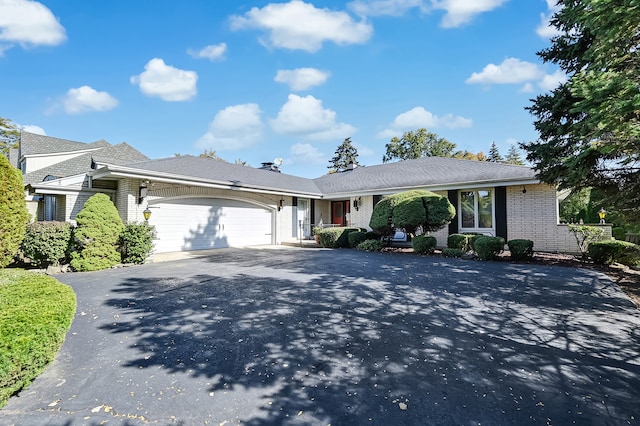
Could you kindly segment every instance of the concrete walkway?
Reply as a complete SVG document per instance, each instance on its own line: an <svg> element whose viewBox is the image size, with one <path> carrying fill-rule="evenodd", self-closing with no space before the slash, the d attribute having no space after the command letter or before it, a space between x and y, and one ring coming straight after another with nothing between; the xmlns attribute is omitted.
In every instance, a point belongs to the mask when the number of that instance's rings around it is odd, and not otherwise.
<svg viewBox="0 0 640 426"><path fill-rule="evenodd" d="M568 268L459 260L401 254L281 247L219 250L198 257L91 273L60 274L57 278L75 288L79 308L69 334L54 363L37 380L0 411L1 425L211 425L234 424L257 425L283 424L316 425L496 425L635 424L640 414L640 312L611 281L599 273Z"/></svg>

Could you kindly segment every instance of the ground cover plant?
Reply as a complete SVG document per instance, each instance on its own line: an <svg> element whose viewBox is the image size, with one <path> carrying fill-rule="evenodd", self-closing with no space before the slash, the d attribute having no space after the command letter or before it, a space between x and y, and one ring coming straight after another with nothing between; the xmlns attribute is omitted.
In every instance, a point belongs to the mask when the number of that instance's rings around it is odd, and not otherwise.
<svg viewBox="0 0 640 426"><path fill-rule="evenodd" d="M63 341L72 321L76 307L76 296L71 288L48 276L20 270L0 269L0 407L4 406L9 397L29 385L53 359Z"/></svg>

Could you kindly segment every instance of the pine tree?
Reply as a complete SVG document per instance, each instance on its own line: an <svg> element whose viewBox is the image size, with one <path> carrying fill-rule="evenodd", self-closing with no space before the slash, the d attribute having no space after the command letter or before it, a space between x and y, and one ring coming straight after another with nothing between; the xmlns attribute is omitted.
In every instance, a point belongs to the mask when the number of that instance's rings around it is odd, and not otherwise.
<svg viewBox="0 0 640 426"><path fill-rule="evenodd" d="M496 163L504 163L504 159L500 153L498 148L495 142L492 142L489 152L488 159L488 161Z"/></svg>
<svg viewBox="0 0 640 426"><path fill-rule="evenodd" d="M352 145L350 136L343 141L343 143L335 150L335 155L330 161L329 159L330 165L326 167L334 172L338 172L347 170L349 168L349 164L353 164L355 166L359 166L358 159L358 153L356 148Z"/></svg>
<svg viewBox="0 0 640 426"><path fill-rule="evenodd" d="M504 162L508 164L519 165L524 165L524 163L521 157L520 152L516 146L512 144L507 154Z"/></svg>
<svg viewBox="0 0 640 426"><path fill-rule="evenodd" d="M20 134L18 128L8 119L0 117L0 152L8 157L10 149L17 149L19 144Z"/></svg>

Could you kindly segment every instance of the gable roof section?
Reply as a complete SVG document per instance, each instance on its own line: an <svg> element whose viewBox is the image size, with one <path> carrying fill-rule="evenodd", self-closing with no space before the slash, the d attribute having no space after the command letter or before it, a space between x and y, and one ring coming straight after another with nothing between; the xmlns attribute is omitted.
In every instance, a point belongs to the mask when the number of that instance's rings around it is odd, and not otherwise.
<svg viewBox="0 0 640 426"><path fill-rule="evenodd" d="M30 133L22 130L20 140L20 148L22 156L29 155L45 154L62 153L88 150L102 148L111 146L109 143L103 140L87 144L87 143L78 142L42 135Z"/></svg>
<svg viewBox="0 0 640 426"><path fill-rule="evenodd" d="M103 161L108 161L114 164L123 164L147 160L149 158L133 148L129 144L123 143L111 147L107 142L107 146L96 151L92 152L88 152L77 157L72 158L35 171L27 174L23 177L25 185L41 183L46 176L54 176L58 178L71 176L89 172L92 170L92 165L98 157Z"/></svg>
<svg viewBox="0 0 640 426"><path fill-rule="evenodd" d="M256 190L282 192L318 197L322 195L313 180L271 171L243 166L215 160L187 155L128 164L124 169L107 163L106 168L112 175L137 175L141 177L145 174L149 179L158 178L178 180L198 181L205 183L227 186L234 189Z"/></svg>
<svg viewBox="0 0 640 426"><path fill-rule="evenodd" d="M427 157L417 159L364 167L358 167L353 170L326 175L313 180L323 194L329 195L333 194L370 193L425 187L451 187L481 184L507 182L521 182L531 183L536 180L534 171L530 167L487 162L438 157Z"/></svg>

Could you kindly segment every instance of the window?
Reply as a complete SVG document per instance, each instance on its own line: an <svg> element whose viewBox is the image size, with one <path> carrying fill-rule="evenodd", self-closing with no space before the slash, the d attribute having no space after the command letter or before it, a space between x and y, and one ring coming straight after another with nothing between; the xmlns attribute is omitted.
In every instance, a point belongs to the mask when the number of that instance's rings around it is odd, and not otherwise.
<svg viewBox="0 0 640 426"><path fill-rule="evenodd" d="M489 189L483 190L466 190L460 191L458 211L460 212L459 216L460 228L465 230L476 229L493 229L495 221L494 218L494 199L493 190Z"/></svg>

